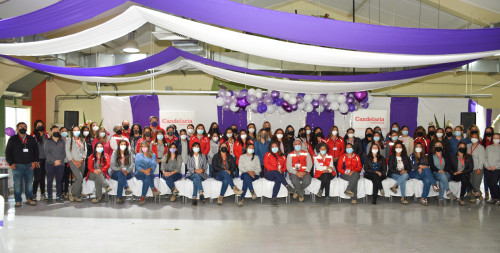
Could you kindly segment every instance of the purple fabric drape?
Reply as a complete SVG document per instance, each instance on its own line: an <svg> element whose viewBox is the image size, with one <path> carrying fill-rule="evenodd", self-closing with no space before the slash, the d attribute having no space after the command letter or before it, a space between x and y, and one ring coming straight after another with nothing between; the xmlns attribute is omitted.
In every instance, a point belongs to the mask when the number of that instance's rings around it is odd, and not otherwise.
<svg viewBox="0 0 500 253"><path fill-rule="evenodd" d="M418 98L414 97L391 97L390 114L390 122L397 122L401 126L408 126L409 130L409 135L412 136L414 131L417 126L418 102Z"/></svg>
<svg viewBox="0 0 500 253"><path fill-rule="evenodd" d="M160 112L159 106L158 95L137 95L135 96L130 96L130 100L132 111L133 119L134 123L140 124L143 127L150 125L149 120L150 116L155 116L159 117L159 110Z"/></svg>
<svg viewBox="0 0 500 253"><path fill-rule="evenodd" d="M469 112L474 112L475 114L476 110L476 104L477 104L474 100L470 99L469 98L468 111Z"/></svg>
<svg viewBox="0 0 500 253"><path fill-rule="evenodd" d="M406 54L425 54L423 55L465 53L496 50L500 49L500 28L472 29L434 29L394 27L347 22L282 12L255 7L226 0L135 0L134 2L159 10L220 26L285 40L308 44L354 50L376 52ZM66 0L64 5L51 6L32 13L6 20L0 21L0 38L8 38L44 32L74 24L120 4L126 0L109 0L101 1L93 0L94 4L88 3L92 0ZM74 3L74 8L69 8L67 2ZM53 13L65 13L65 15L49 15ZM1 24L6 21L6 25Z"/></svg>
<svg viewBox="0 0 500 253"><path fill-rule="evenodd" d="M486 112L486 127L487 127L491 126L492 122L492 109L487 109Z"/></svg>
<svg viewBox="0 0 500 253"><path fill-rule="evenodd" d="M219 128L222 133L224 133L226 128L231 127L231 125L236 124L238 127L238 129L247 129L247 112L243 110L241 110L235 113L231 111L223 111L221 106L217 107L218 120Z"/></svg>
<svg viewBox="0 0 500 253"><path fill-rule="evenodd" d="M307 113L306 120L306 124L311 126L311 128L320 127L325 135L328 135L328 133L330 129L334 124L334 119L335 113L333 112L328 112L324 111L321 113L319 113L314 110L314 111Z"/></svg>

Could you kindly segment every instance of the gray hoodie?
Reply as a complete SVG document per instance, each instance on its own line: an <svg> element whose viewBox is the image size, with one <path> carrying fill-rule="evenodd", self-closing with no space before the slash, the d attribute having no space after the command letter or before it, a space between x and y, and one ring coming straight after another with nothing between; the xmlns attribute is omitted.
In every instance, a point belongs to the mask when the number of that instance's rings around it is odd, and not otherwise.
<svg viewBox="0 0 500 253"><path fill-rule="evenodd" d="M128 172L126 173L132 173L135 167L135 160L133 156L133 154L129 153L130 160L128 165L126 166L122 164L117 163L116 159L119 154L120 156L120 150L118 149L113 152L111 158L111 166L110 166L113 173L116 171L120 171L123 170Z"/></svg>
<svg viewBox="0 0 500 253"><path fill-rule="evenodd" d="M500 146L491 145L486 148L486 156L485 167L496 167L496 170L500 170Z"/></svg>
<svg viewBox="0 0 500 253"><path fill-rule="evenodd" d="M61 161L61 163L64 163L66 157L65 146L65 141L60 138L59 137L57 143L52 139L54 138L49 138L44 141L44 148L46 159L46 163L49 164L53 165L57 159Z"/></svg>

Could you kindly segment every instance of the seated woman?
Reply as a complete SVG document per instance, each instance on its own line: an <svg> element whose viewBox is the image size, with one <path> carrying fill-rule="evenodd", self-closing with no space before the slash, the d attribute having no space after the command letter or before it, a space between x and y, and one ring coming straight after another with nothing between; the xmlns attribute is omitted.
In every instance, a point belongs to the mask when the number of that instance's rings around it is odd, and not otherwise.
<svg viewBox="0 0 500 253"><path fill-rule="evenodd" d="M270 150L265 154L264 159L264 165L265 171L264 175L267 180L276 182L273 188L271 204L278 206L277 197L282 183L287 189L289 194L295 193L295 189L289 185L285 179L284 174L286 170L286 158L282 151L281 151L279 147L280 143L277 141L272 141L270 145Z"/></svg>
<svg viewBox="0 0 500 253"><path fill-rule="evenodd" d="M140 144L140 152L136 154L135 160L136 170L136 178L143 182L142 189L141 197L138 204L142 205L145 204L145 198L149 188L151 188L154 196L160 195L160 193L157 189L154 184L154 174L157 163L156 157L150 148L150 144L146 141L142 141Z"/></svg>
<svg viewBox="0 0 500 253"><path fill-rule="evenodd" d="M100 203L102 196L102 189L105 187L106 193L112 190L111 188L105 180L105 178L109 178L107 171L111 165L110 158L104 151L104 147L102 143L97 142L94 148L93 154L89 158L88 163L89 170L87 175L87 179L93 180L95 182L96 196L92 201L94 203Z"/></svg>
<svg viewBox="0 0 500 253"><path fill-rule="evenodd" d="M223 203L223 199L229 185L237 196L243 193L238 187L234 185L233 179L233 175L236 170L236 166L235 159L229 154L226 142L220 145L219 152L212 158L212 165L215 175L215 179L222 182L222 186L220 192L217 202L217 204L222 205Z"/></svg>
<svg viewBox="0 0 500 253"><path fill-rule="evenodd" d="M440 187L443 190L439 192L438 200L439 198L439 203L442 207L444 204L443 198L446 191L448 198L452 199L456 199L456 197L450 190L449 185L449 181L451 177L449 173L451 171L450 166L451 168L451 163L449 159L445 154L445 152L443 144L440 140L436 140L431 147L429 158L429 163L435 179L437 181L439 181Z"/></svg>
<svg viewBox="0 0 500 253"><path fill-rule="evenodd" d="M181 171L182 161L183 163L182 157L178 153L178 149L176 143L171 143L168 147L168 151L167 155L163 156L161 163L161 174L167 185L172 191L172 195L170 199L171 202L175 202L179 192L175 186L175 182L182 178Z"/></svg>
<svg viewBox="0 0 500 253"><path fill-rule="evenodd" d="M316 196L321 198L324 190L325 194L325 205L329 205L330 191L330 183L336 174L334 167L334 157L328 153L328 143L319 143L316 148L318 154L314 158L314 165L315 169L314 173L314 177L318 179L321 183L320 188Z"/></svg>
<svg viewBox="0 0 500 253"><path fill-rule="evenodd" d="M364 163L365 178L371 180L373 185L373 195L372 204L376 205L379 189L382 196L386 196L382 186L382 181L386 178L387 168L386 159L382 155L379 143L375 142L371 142L369 146L370 150L366 151L370 153L368 153Z"/></svg>
<svg viewBox="0 0 500 253"><path fill-rule="evenodd" d="M459 204L462 205L466 205L464 198L467 188L472 189L472 186L470 180L470 173L472 172L474 165L473 160L471 155L467 154L467 144L464 142L459 142L457 149L457 154L452 156L450 159L451 163L451 171L450 175L452 181L461 182L461 186Z"/></svg>
<svg viewBox="0 0 500 253"><path fill-rule="evenodd" d="M244 197L246 193L247 189L249 189L252 196L252 200L256 200L257 196L254 190L253 185L253 181L259 179L259 175L261 171L260 159L255 156L255 150L253 144L248 144L246 148L240 159L239 169L241 173L241 178L243 182L242 193L241 195L242 197L238 203L240 207L244 205Z"/></svg>
<svg viewBox="0 0 500 253"><path fill-rule="evenodd" d="M122 196L124 188L125 190L125 194L129 196L132 192L129 186L127 181L132 178L132 174L135 167L134 159L132 157L131 151L129 148L129 143L125 140L121 140L118 145L119 148L113 152L111 159L111 169L112 171L111 178L118 182L117 195L116 203L120 204L123 203Z"/></svg>
<svg viewBox="0 0 500 253"><path fill-rule="evenodd" d="M196 142L192 145L186 164L187 169L186 174L186 178L187 178L193 181L193 188L192 205L196 207L197 203L198 192L200 200L204 205L205 199L203 194L203 190L202 181L208 178L208 171L207 173L208 165L208 161L205 155L201 153L200 144Z"/></svg>
<svg viewBox="0 0 500 253"><path fill-rule="evenodd" d="M406 199L406 182L409 178L409 174L408 174L411 170L411 164L410 160L407 155L406 150L402 142L398 140L394 144L391 153L388 160L388 171L389 175L392 179L396 180L396 184L389 189L396 195L398 187L401 187L401 203L404 205L408 204L408 201Z"/></svg>
<svg viewBox="0 0 500 253"><path fill-rule="evenodd" d="M439 192L440 190L435 179L431 172L427 155L426 155L423 143L417 142L415 145L414 152L410 156L411 166L411 170L409 173L409 177L413 179L417 179L423 181L423 191L419 203L425 206L428 206L427 198L430 190L431 184L434 191Z"/></svg>
<svg viewBox="0 0 500 253"><path fill-rule="evenodd" d="M348 185L346 190L345 190L344 194L351 197L351 204L357 204L357 195L358 181L360 177L359 173L360 173L362 169L361 160L359 156L354 152L353 144L346 142L346 152L339 158L337 170L339 174L341 179L348 181Z"/></svg>

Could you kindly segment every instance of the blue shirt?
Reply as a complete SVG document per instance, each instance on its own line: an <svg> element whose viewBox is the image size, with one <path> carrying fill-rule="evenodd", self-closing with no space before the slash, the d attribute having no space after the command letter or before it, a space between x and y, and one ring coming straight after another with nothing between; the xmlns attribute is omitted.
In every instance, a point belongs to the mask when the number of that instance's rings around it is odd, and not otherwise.
<svg viewBox="0 0 500 253"><path fill-rule="evenodd" d="M142 153L137 154L135 158L135 162L136 170L137 172L143 169L147 169L152 168L153 170L153 174L155 170L158 164L157 165L156 159L156 155L153 153L151 158L144 156L145 155L141 152Z"/></svg>
<svg viewBox="0 0 500 253"><path fill-rule="evenodd" d="M457 154L458 150L458 144L461 142L463 142L467 144L470 144L471 142L470 140L466 138L462 138L461 140L457 140L455 136L449 140L450 146L450 156L453 156Z"/></svg>
<svg viewBox="0 0 500 253"><path fill-rule="evenodd" d="M255 150L255 156L256 154L259 158L261 165L263 165L263 160L265 155L269 150L269 148L270 142L266 140L264 144L260 141L255 140L257 141L254 142Z"/></svg>

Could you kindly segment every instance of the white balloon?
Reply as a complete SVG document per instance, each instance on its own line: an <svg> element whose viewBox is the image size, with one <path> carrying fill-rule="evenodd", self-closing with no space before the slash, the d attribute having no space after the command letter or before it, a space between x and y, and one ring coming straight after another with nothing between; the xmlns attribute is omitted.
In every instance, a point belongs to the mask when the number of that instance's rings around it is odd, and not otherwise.
<svg viewBox="0 0 500 253"><path fill-rule="evenodd" d="M256 103L251 104L250 107L249 105L250 109L255 110L257 110L258 104Z"/></svg>
<svg viewBox="0 0 500 253"><path fill-rule="evenodd" d="M312 98L315 100L318 100L320 96L320 94L312 94Z"/></svg>
<svg viewBox="0 0 500 253"><path fill-rule="evenodd" d="M306 94L304 97L304 102L309 104L310 103L312 102L313 98L310 94Z"/></svg>
<svg viewBox="0 0 500 253"><path fill-rule="evenodd" d="M343 95L341 95L337 97L337 102L341 104L346 102L346 97Z"/></svg>
<svg viewBox="0 0 500 253"><path fill-rule="evenodd" d="M250 88L252 89L248 89L248 95L255 95L256 91L254 88Z"/></svg>
<svg viewBox="0 0 500 253"><path fill-rule="evenodd" d="M302 110L306 107L306 103L304 102L300 103L296 106L298 106L298 110Z"/></svg>
<svg viewBox="0 0 500 253"><path fill-rule="evenodd" d="M262 90L261 89L257 89L256 92L255 96L259 99L263 98L262 97Z"/></svg>
<svg viewBox="0 0 500 253"><path fill-rule="evenodd" d="M337 98L338 97L334 94L328 94L326 97L327 101L330 102L336 102Z"/></svg>
<svg viewBox="0 0 500 253"><path fill-rule="evenodd" d="M286 111L281 107L278 108L278 113L282 115L286 114Z"/></svg>
<svg viewBox="0 0 500 253"><path fill-rule="evenodd" d="M260 89L256 89L256 93L259 94L257 93L262 93L263 92L262 89L258 88Z"/></svg>
<svg viewBox="0 0 500 253"><path fill-rule="evenodd" d="M330 108L335 111L338 110L340 105L338 105L340 104L336 102L332 102L330 105Z"/></svg>
<svg viewBox="0 0 500 253"><path fill-rule="evenodd" d="M305 111L308 112L312 112L314 108L312 105L313 104L307 103L305 107Z"/></svg>
<svg viewBox="0 0 500 253"><path fill-rule="evenodd" d="M341 105L340 103L339 110L341 113L347 113L348 111L348 105L346 103L342 103Z"/></svg>
<svg viewBox="0 0 500 253"><path fill-rule="evenodd" d="M323 112L324 110L324 108L321 104L317 109L316 107L316 111L319 113Z"/></svg>
<svg viewBox="0 0 500 253"><path fill-rule="evenodd" d="M368 99L367 102L371 104L374 100L374 97L370 95L368 95Z"/></svg>
<svg viewBox="0 0 500 253"><path fill-rule="evenodd" d="M241 108L237 107L235 103L232 103L230 107L231 111L236 112Z"/></svg>
<svg viewBox="0 0 500 253"><path fill-rule="evenodd" d="M297 101L296 97L291 97L288 102L291 104L296 104L297 102Z"/></svg>
<svg viewBox="0 0 500 253"><path fill-rule="evenodd" d="M268 108L266 112L266 113L270 114L274 113L277 108L277 106L273 104L274 105L268 106Z"/></svg>
<svg viewBox="0 0 500 253"><path fill-rule="evenodd" d="M216 98L216 104L217 106L221 106L224 105L225 101L224 103L224 99L223 97L220 97Z"/></svg>
<svg viewBox="0 0 500 253"><path fill-rule="evenodd" d="M284 100L288 102L289 102L289 101L291 97L289 93L285 93L283 97Z"/></svg>
<svg viewBox="0 0 500 253"><path fill-rule="evenodd" d="M226 91L226 97L231 97L231 93L228 91Z"/></svg>

